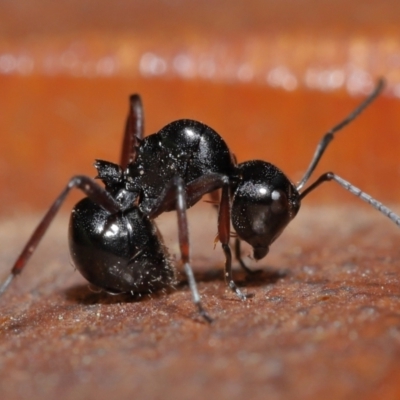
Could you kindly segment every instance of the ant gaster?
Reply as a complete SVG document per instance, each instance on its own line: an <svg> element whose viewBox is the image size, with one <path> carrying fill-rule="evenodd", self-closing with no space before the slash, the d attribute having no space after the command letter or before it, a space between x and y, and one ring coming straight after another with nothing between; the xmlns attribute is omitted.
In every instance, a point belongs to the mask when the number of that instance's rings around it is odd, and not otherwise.
<svg viewBox="0 0 400 400"><path fill-rule="evenodd" d="M105 188L86 176L76 176L72 178L50 208L34 232L15 263L9 276L0 287L0 295L5 291L15 275L21 272L71 189L78 188L87 196L74 207L71 216L69 230L69 244L72 258L76 267L89 282L110 293L149 293L172 285L176 282L175 271L154 221L163 212L177 210L178 232L182 264L186 273L194 302L201 316L208 322L213 321L202 306L190 264L188 227L186 210L197 202L206 194L221 189L218 216L218 239L221 243L225 256L225 276L228 287L243 301L247 296L241 292L234 282L231 269L232 258L229 244L231 219L236 235L235 254L240 264L247 272L251 272L240 257L240 241L244 240L252 246L254 259L259 260L266 256L271 245L297 213L302 199L322 183L333 180L345 189L367 202L398 225L400 218L381 203L332 172L325 173L307 188L301 192L335 133L357 117L378 95L385 84L381 79L375 89L350 115L324 135L300 183L295 185L275 166L265 161L255 160L237 164L235 158L222 138L211 128L200 122L184 119L170 123L155 134L143 138L144 124L143 109L139 95L130 96L130 106L119 164L101 160L95 161L98 177L104 184Z"/></svg>

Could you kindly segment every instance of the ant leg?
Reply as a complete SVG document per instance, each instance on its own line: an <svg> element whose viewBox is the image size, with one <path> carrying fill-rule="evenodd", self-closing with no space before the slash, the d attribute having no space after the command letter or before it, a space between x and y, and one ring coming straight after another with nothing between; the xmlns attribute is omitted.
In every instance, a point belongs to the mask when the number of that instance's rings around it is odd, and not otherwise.
<svg viewBox="0 0 400 400"><path fill-rule="evenodd" d="M181 177L175 177L170 183L158 200L158 203L148 215L150 219L161 213L160 211L165 203L170 203L172 195L175 201L175 208L177 212L179 243L182 263L187 276L189 285L192 295L193 302L197 307L199 314L209 323L213 322L213 320L208 314L202 305L200 296L198 292L196 281L190 263L190 253L189 234L187 216L186 209L187 211L186 197L184 181Z"/></svg>
<svg viewBox="0 0 400 400"><path fill-rule="evenodd" d="M248 268L244 262L241 256L241 242L239 238L237 236L235 239L235 256L239 263L242 268L249 274L253 272L253 271Z"/></svg>
<svg viewBox="0 0 400 400"><path fill-rule="evenodd" d="M248 267L243 260L242 256L241 255L241 241L237 236L235 239L235 248L234 246L235 252L235 257L238 261L240 265L245 271L247 273L250 275L258 274L259 273L263 271L260 269L253 270Z"/></svg>
<svg viewBox="0 0 400 400"><path fill-rule="evenodd" d="M229 182L229 178L221 174L208 174L197 179L186 186L186 198L188 204L193 204L205 194L222 187L222 193L218 216L218 237L221 242L226 259L225 266L225 278L230 289L234 292L243 300L249 297L243 294L233 281L232 272L232 257L229 245L230 233L230 200L229 193L230 187ZM163 212L174 209L172 201L175 200L172 196L171 188L167 188L158 202L148 214L150 218L154 218ZM177 203L176 208L179 216L179 203ZM182 185L185 183L180 178ZM186 207L185 214L186 216Z"/></svg>
<svg viewBox="0 0 400 400"><path fill-rule="evenodd" d="M182 260L192 294L193 301L196 305L201 316L210 324L213 320L207 313L202 306L201 301L193 271L190 265L190 255L189 234L187 216L186 196L185 191L184 182L182 178L176 178L174 184L176 191L176 200L177 204L176 206L178 221L178 228L179 242Z"/></svg>
<svg viewBox="0 0 400 400"><path fill-rule="evenodd" d="M220 205L218 211L218 237L221 242L226 259L225 266L225 278L227 283L231 290L239 296L243 300L250 296L248 295L244 295L234 282L232 274L232 261L231 251L229 246L230 234L230 199L229 192L230 188L229 184L229 180L226 176L217 174L209 174L197 179L187 186L188 197L192 197L196 198L195 193L201 188L204 194L205 188L210 195L213 201L217 201ZM240 247L239 250L239 257L238 257L235 246L235 255L244 269L249 273L258 272L250 270L241 259L240 254ZM222 195L217 191L212 189L216 184L220 189L222 186Z"/></svg>
<svg viewBox="0 0 400 400"><path fill-rule="evenodd" d="M235 257L238 261L240 265L245 271L245 272L249 274L253 274L260 271L261 270L254 271L247 267L241 256L241 243L240 239L237 237L235 238L234 251ZM210 193L209 192L210 199L213 206L216 210L218 213L218 204L220 204L220 195L219 191L214 191Z"/></svg>
<svg viewBox="0 0 400 400"><path fill-rule="evenodd" d="M241 247L241 243L240 239L237 237L235 239L234 251L235 249L235 257L238 261L240 265L245 271L246 273L251 274L255 274L261 272L260 268L257 270L253 270L248 267L247 266L243 260L240 247ZM209 193L213 207L218 211L218 205L220 202L220 195L219 190L217 190L210 193Z"/></svg>
<svg viewBox="0 0 400 400"><path fill-rule="evenodd" d="M140 96L136 94L130 96L130 106L129 111L126 122L125 130L121 152L120 160L120 164L123 170L127 167L129 163L135 161L136 157L136 150L141 141L143 137L144 129L144 116L143 107Z"/></svg>
<svg viewBox="0 0 400 400"><path fill-rule="evenodd" d="M77 188L83 191L92 200L111 213L115 213L121 210L118 204L109 193L90 178L85 176L74 176L68 183L62 192L56 199L38 225L15 262L10 274L0 287L0 296L3 294L12 281L14 277L20 273L37 247L48 228L68 194L72 188Z"/></svg>
<svg viewBox="0 0 400 400"><path fill-rule="evenodd" d="M229 287L241 300L245 300L249 296L242 293L235 283L233 279L232 270L232 259L231 250L229 246L230 232L230 199L229 192L230 188L229 185L223 185L220 206L218 216L218 237L221 243L225 256L225 278L226 282Z"/></svg>
<svg viewBox="0 0 400 400"><path fill-rule="evenodd" d="M303 192L300 195L300 200L304 198L308 194L324 182L332 180L339 184L342 187L369 204L391 220L397 225L400 226L400 217L387 207L369 195L347 181L332 172L329 172L322 175L312 184Z"/></svg>

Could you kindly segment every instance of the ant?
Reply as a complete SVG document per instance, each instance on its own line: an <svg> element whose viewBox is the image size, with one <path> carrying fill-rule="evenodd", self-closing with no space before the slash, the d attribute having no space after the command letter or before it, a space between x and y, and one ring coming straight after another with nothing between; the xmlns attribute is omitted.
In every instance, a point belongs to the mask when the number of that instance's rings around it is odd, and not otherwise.
<svg viewBox="0 0 400 400"><path fill-rule="evenodd" d="M238 163L221 136L208 126L198 121L183 119L172 122L154 134L144 137L144 119L142 102L138 95L131 96L119 164L96 159L97 178L103 182L104 187L87 176L77 175L72 178L44 216L18 257L8 277L0 287L0 295L4 292L15 276L21 272L71 189L78 188L86 195L72 210L69 227L69 245L72 259L76 267L89 282L109 293L147 293L173 286L176 281L175 271L154 220L160 214L174 209L177 213L179 242L182 263L187 276L193 300L201 316L208 322L213 321L202 305L190 263L189 238L186 210L195 204L206 194L221 189L218 213L218 234L225 256L225 278L228 286L242 301L251 296L242 293L233 280L231 250L229 245L231 220L237 235L235 241L235 255L242 267L248 272L252 272L244 263L240 254L240 241L244 240L252 246L254 259L259 260L266 256L271 245L298 212L303 198L323 183L331 180L368 203L400 226L400 218L384 205L342 178L331 172L325 173L300 193L335 134L359 115L382 91L385 83L381 78L371 94L351 113L323 136L301 181L296 186L275 166L265 161L257 160Z"/></svg>

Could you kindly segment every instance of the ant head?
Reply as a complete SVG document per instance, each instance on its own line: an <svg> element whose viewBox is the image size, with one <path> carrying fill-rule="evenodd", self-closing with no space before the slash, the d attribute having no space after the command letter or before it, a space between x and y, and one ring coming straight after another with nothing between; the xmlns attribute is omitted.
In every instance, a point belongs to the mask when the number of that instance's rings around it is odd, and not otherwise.
<svg viewBox="0 0 400 400"><path fill-rule="evenodd" d="M300 206L300 197L296 188L280 170L273 165L263 161L256 160L238 164L239 182L233 195L232 214L232 220L233 226L239 237L250 244L253 248L253 255L256 260L261 259L267 255L270 245L282 232L286 226L296 215Z"/></svg>

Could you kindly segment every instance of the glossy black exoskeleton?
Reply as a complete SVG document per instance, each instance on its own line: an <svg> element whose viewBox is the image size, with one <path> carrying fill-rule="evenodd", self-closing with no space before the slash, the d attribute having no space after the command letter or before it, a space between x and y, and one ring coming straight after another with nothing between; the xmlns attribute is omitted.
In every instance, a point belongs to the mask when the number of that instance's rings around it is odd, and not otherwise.
<svg viewBox="0 0 400 400"><path fill-rule="evenodd" d="M132 207L110 215L110 213L88 198L84 198L74 208L71 215L69 234L69 244L71 256L75 266L90 283L110 293L147 293L156 291L175 283L175 271L169 259L168 254L162 242L161 237L154 223L143 215L137 207Z"/></svg>
<svg viewBox="0 0 400 400"><path fill-rule="evenodd" d="M269 251L269 247L279 236L287 225L296 215L300 207L300 196L296 188L278 168L271 164L260 160L255 160L239 164L237 168L240 177L239 183L235 189L232 202L232 224L239 238L250 244L253 248L253 258L259 260L265 257Z"/></svg>
<svg viewBox="0 0 400 400"><path fill-rule="evenodd" d="M21 272L70 190L75 187L83 191L87 197L76 205L72 213L69 234L71 255L76 266L88 281L111 293L150 292L173 285L175 281L175 272L153 220L163 212L177 210L178 232L182 264L187 275L194 302L200 313L208 321L212 320L202 307L190 263L188 230L186 210L200 200L207 193L215 194L215 189L221 189L218 216L218 237L225 255L225 275L228 286L242 299L247 298L235 284L232 276L230 240L230 222L236 232L235 255L243 268L250 272L240 256L240 240L247 241L253 248L253 257L258 260L266 256L271 245L297 213L302 199L322 183L331 180L370 204L400 226L400 217L379 202L335 174L330 172L323 174L312 184L301 192L335 133L346 125L365 109L382 90L383 80L379 82L373 93L345 119L325 134L317 147L313 158L300 183L295 185L275 166L265 161L255 160L237 164L224 140L211 128L199 122L191 120L179 120L169 124L153 135L143 138L143 112L140 98L136 95L130 97L131 106L127 121L120 162L116 164L107 161L97 160L95 166L105 188L85 176L75 176L55 201L31 237L14 265L10 275L0 288L0 294L4 292L14 276Z"/></svg>
<svg viewBox="0 0 400 400"><path fill-rule="evenodd" d="M167 186L173 182L174 177L178 176L182 178L185 186L186 193L186 202L188 208L198 202L204 193L205 188L209 191L222 186L234 172L234 166L231 154L225 142L213 129L199 122L192 120L178 120L167 125L157 133L144 138L140 143L137 150L137 159L129 164L124 174L127 190L136 194L140 197L139 206L144 213L155 216L163 212L175 209L175 201L165 201L160 206L160 200L168 196L168 191L174 191Z"/></svg>

